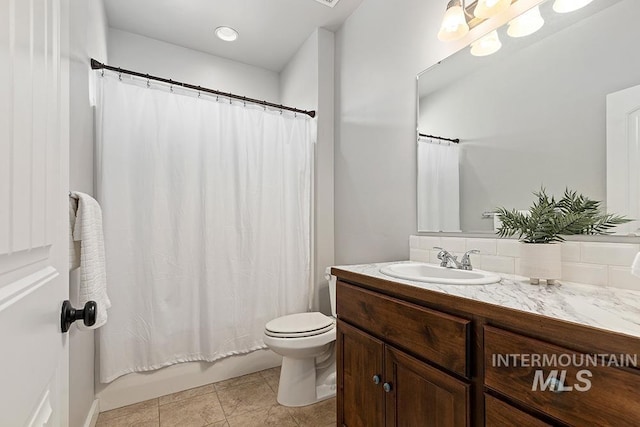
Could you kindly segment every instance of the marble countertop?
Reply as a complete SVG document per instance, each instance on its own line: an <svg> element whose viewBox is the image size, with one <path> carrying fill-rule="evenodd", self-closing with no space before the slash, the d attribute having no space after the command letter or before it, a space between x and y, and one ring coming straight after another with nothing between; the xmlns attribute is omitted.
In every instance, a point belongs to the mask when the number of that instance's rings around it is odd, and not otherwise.
<svg viewBox="0 0 640 427"><path fill-rule="evenodd" d="M594 327L640 338L640 292L629 290L564 282L553 285L530 285L527 278L511 275L500 275L504 278L500 283L485 285L449 285L420 282L394 278L380 273L380 268L397 262L339 266L335 268L359 274L417 287L431 291L540 315L556 319Z"/></svg>

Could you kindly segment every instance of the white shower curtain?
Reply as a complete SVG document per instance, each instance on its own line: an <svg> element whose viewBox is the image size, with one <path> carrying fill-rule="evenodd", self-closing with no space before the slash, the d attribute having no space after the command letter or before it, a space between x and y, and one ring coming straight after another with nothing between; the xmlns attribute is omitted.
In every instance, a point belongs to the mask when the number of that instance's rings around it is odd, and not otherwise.
<svg viewBox="0 0 640 427"><path fill-rule="evenodd" d="M168 88L124 79L109 73L97 78L98 94L97 194L103 209L108 283L112 304L108 323L99 330L100 380L107 383L128 372L151 370L179 362L215 359L265 348L262 338L265 323L279 315L306 310L310 287L311 193L314 128L310 118L244 106L191 93L171 93Z"/></svg>
<svg viewBox="0 0 640 427"><path fill-rule="evenodd" d="M459 145L450 143L439 143L420 138L418 142L418 181L417 185L418 195L418 231L442 231L447 232L460 231L460 212L459 200L460 196L459 181Z"/></svg>

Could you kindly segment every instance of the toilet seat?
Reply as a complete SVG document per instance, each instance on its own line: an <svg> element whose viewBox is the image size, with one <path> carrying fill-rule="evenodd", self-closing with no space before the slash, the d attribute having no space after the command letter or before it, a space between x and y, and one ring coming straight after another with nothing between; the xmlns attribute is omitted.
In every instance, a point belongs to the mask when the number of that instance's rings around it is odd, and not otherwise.
<svg viewBox="0 0 640 427"><path fill-rule="evenodd" d="M269 322L265 326L265 335L277 338L299 338L319 335L330 331L335 328L335 319L318 312L310 312L308 313L299 313L280 317Z"/></svg>

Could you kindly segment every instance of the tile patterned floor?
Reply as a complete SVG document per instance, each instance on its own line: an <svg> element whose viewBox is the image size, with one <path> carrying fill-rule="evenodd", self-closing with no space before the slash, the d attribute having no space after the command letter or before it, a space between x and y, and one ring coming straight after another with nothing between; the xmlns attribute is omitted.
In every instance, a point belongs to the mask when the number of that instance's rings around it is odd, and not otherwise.
<svg viewBox="0 0 640 427"><path fill-rule="evenodd" d="M97 427L225 427L257 427L268 426L291 427L334 427L336 423L336 405L335 398L302 408L287 408L278 404L276 398L280 369L279 367L180 392L121 408L101 413L98 418Z"/></svg>

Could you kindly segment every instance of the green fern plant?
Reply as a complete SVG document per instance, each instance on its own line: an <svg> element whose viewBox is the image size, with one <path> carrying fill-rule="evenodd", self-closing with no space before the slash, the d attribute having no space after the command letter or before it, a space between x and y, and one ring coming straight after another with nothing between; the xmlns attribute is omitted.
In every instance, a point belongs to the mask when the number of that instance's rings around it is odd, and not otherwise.
<svg viewBox="0 0 640 427"><path fill-rule="evenodd" d="M622 216L601 212L601 202L592 200L573 191L566 189L563 198L557 201L552 197L547 195L543 187L539 192L533 192L537 199L530 208L528 215L522 213L514 209L510 211L504 208L498 208L496 212L502 223L496 233L501 237L510 237L517 235L519 240L526 243L552 243L564 241L563 235L583 235L610 234L612 227L632 221Z"/></svg>

